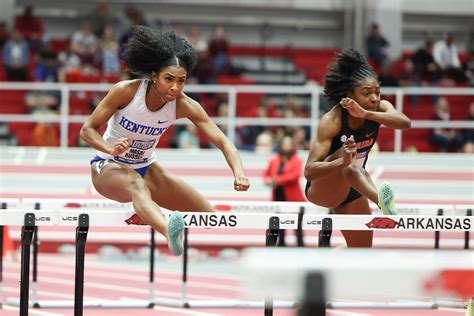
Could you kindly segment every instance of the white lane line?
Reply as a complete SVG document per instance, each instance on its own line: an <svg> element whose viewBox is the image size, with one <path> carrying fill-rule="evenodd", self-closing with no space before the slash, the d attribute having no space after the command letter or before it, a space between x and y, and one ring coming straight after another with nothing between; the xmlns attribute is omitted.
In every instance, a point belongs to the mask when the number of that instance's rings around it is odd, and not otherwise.
<svg viewBox="0 0 474 316"><path fill-rule="evenodd" d="M28 313L31 314L41 315L48 316L64 316L64 314L51 313L49 312L40 311L37 309L30 309L32 308L28 309ZM2 309L13 311L19 311L19 307L12 306L8 305L3 305Z"/></svg>
<svg viewBox="0 0 474 316"><path fill-rule="evenodd" d="M131 287L128 285L123 286L106 284L94 282L86 281L85 286L90 289L100 289L118 292L125 293L131 293L147 295L149 294L149 289L145 286L142 288ZM59 285L72 286L71 280L66 280L57 278L41 276L41 280L42 284L47 283ZM172 292L161 290L156 290L155 295L160 297L175 298L180 298L181 294L177 291L178 292ZM198 299L215 299L216 296L193 294L189 294L189 298ZM10 278L17 278L17 274L7 272L3 275Z"/></svg>
<svg viewBox="0 0 474 316"><path fill-rule="evenodd" d="M50 297L59 298L70 300L74 300L74 295L48 291L40 290L38 290L37 294L41 296L46 296ZM14 295L19 297L20 291L18 288L7 287L3 287L5 293L6 292L11 293ZM94 301L101 300L101 298L86 296L84 296L84 300Z"/></svg>
<svg viewBox="0 0 474 316"><path fill-rule="evenodd" d="M25 148L24 147L20 147L17 152L17 154L14 159L13 162L14 165L18 165L22 164L23 158L26 152Z"/></svg>
<svg viewBox="0 0 474 316"><path fill-rule="evenodd" d="M87 266L96 268L107 269L110 271L119 271L129 273L132 271L143 272L145 268L139 267L135 267L131 266L125 267L115 266L111 266L107 263L103 263L96 261L91 260L87 262ZM64 256L57 256L52 255L48 256L42 256L39 263L41 264L44 262L54 266L62 267L67 266L74 268L75 266L74 256L71 257L71 260L65 262ZM233 274L227 273L219 273L219 275L203 272L194 272L193 270L192 276L207 277L211 279L216 282L221 282L218 280L227 280L236 282L240 282L240 279ZM161 268L155 273L165 273L175 275L181 278L181 271L177 271L172 269ZM90 254L90 258L96 258L98 257ZM216 238L217 235L212 235L212 238ZM146 233L146 235L149 239L149 233ZM147 275L148 271L144 273ZM261 239L260 235L257 236ZM243 236L239 236L240 239ZM232 237L235 239L235 236Z"/></svg>
<svg viewBox="0 0 474 316"><path fill-rule="evenodd" d="M458 308L460 309L450 308L441 307L437 309L444 311L459 313L462 314L466 313L466 310L464 309Z"/></svg>
<svg viewBox="0 0 474 316"><path fill-rule="evenodd" d="M350 316L371 316L375 314L368 314L364 313L352 312L341 310L331 309L327 309L328 315L329 316L335 315ZM360 301L347 299L342 299L336 298L338 299L331 299L331 301L336 302L358 302Z"/></svg>
<svg viewBox="0 0 474 316"><path fill-rule="evenodd" d="M359 313L355 312L344 311L340 310L332 310L332 309L328 311L328 316L335 315L352 316L370 316L374 314Z"/></svg>
<svg viewBox="0 0 474 316"><path fill-rule="evenodd" d="M46 157L48 152L46 148L47 147L41 147L35 160L36 165L44 165L45 160L46 162Z"/></svg>
<svg viewBox="0 0 474 316"><path fill-rule="evenodd" d="M163 311L174 313L181 315L186 315L205 316L221 316L221 314L217 314L204 312L194 311L188 309L180 308L175 308L158 306L154 306L153 308L154 310Z"/></svg>
<svg viewBox="0 0 474 316"><path fill-rule="evenodd" d="M114 272L96 271L88 269L86 271L86 275L88 279L94 279L94 277L104 278L116 280L133 281L143 281L144 283L148 282L147 275L144 273L143 275L137 276L133 274ZM188 287L195 288L200 288L221 290L236 291L240 290L239 286L227 285L209 282L199 282L193 280L188 283ZM59 276L58 274L74 278L74 269L63 268L55 266L41 264L43 271L54 271L55 276ZM157 283L160 285L174 285L179 286L182 284L182 280L177 278L179 274L174 277L160 276L158 272L158 277L159 279ZM39 278L42 278L41 274Z"/></svg>

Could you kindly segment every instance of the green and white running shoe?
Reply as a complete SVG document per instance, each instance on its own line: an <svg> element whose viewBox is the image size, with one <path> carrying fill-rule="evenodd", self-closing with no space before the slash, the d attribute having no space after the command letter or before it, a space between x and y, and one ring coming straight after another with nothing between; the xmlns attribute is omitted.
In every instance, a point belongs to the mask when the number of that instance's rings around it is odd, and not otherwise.
<svg viewBox="0 0 474 316"><path fill-rule="evenodd" d="M394 193L389 183L385 182L380 185L378 193L379 204L378 206L382 213L382 214L387 215L395 215L397 214L396 207L394 201Z"/></svg>
<svg viewBox="0 0 474 316"><path fill-rule="evenodd" d="M466 316L474 316L474 298L471 297L467 302L466 305Z"/></svg>
<svg viewBox="0 0 474 316"><path fill-rule="evenodd" d="M171 251L173 255L178 256L182 254L184 250L183 243L183 233L185 226L184 218L181 213L176 211L170 216L168 224L168 246Z"/></svg>

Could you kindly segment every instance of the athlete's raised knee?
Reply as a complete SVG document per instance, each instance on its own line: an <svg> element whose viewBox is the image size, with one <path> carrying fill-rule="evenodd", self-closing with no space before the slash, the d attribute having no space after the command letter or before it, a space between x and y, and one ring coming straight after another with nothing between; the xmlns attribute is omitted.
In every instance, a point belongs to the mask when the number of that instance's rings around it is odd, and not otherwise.
<svg viewBox="0 0 474 316"><path fill-rule="evenodd" d="M347 178L361 175L361 168L355 163L351 163L342 169L341 172L344 178L348 179Z"/></svg>

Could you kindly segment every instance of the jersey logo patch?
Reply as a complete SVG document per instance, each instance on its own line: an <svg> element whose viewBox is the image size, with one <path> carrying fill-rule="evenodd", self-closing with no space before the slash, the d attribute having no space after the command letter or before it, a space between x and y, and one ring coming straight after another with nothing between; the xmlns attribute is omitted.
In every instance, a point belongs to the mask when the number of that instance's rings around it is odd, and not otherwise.
<svg viewBox="0 0 474 316"><path fill-rule="evenodd" d="M164 121L158 120L157 124L158 123L159 124L163 124L169 121L167 120Z"/></svg>
<svg viewBox="0 0 474 316"><path fill-rule="evenodd" d="M370 133L366 133L366 136L365 134L366 138L369 138L375 134L375 131L374 131Z"/></svg>

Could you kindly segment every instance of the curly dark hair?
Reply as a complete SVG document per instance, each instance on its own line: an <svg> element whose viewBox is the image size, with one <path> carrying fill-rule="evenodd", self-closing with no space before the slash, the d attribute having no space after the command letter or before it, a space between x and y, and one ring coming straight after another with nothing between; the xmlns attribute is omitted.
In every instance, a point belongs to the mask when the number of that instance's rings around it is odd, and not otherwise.
<svg viewBox="0 0 474 316"><path fill-rule="evenodd" d="M359 85L368 78L373 78L378 81L377 76L372 68L368 63L363 55L357 51L352 49L346 49L336 54L334 61L328 68L331 72L325 75L324 95L331 101L338 103L342 98L346 97L348 92L352 91L355 87Z"/></svg>
<svg viewBox="0 0 474 316"><path fill-rule="evenodd" d="M165 67L178 65L186 69L189 74L196 65L196 52L192 45L183 38L178 36L171 30L157 30L141 25L134 27L132 35L126 44L122 57L125 64L132 72L146 76L150 76L153 70L158 73Z"/></svg>

